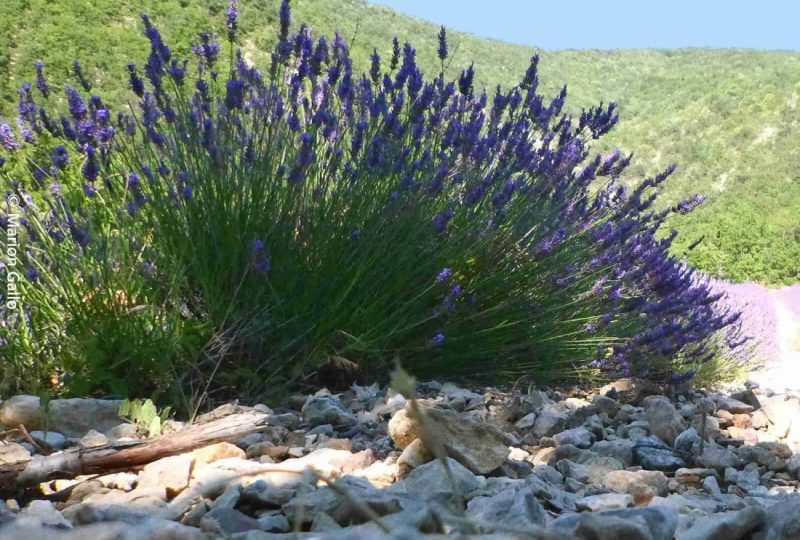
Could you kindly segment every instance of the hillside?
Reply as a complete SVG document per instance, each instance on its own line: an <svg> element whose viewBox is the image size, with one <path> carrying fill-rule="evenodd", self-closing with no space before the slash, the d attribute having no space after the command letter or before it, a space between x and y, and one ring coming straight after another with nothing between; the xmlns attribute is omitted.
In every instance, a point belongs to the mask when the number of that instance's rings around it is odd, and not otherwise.
<svg viewBox="0 0 800 540"><path fill-rule="evenodd" d="M705 239L688 257L703 270L739 281L750 279L770 284L800 282L800 122L800 53L732 50L688 49L684 50L598 51L540 51L542 82L546 93L553 93L565 82L571 92L567 103L574 109L612 99L620 104L621 123L597 150L618 146L637 155L627 175L631 181L656 172L674 161L680 167L665 189L664 204L696 192L707 194L708 202L695 213L675 219L671 225L680 231L677 253L705 234ZM126 100L126 62L145 59L147 46L137 13L148 11L178 55L190 56L189 46L199 30L223 26L225 0L160 0L72 2L61 0L4 0L4 11L0 19L0 112L12 118L17 86L33 77L33 63L41 58L56 89L63 85L71 60L79 58L99 92L118 105ZM360 0L295 0L294 22L308 21L318 32L328 34L339 28L352 44L355 59L363 68L373 45L388 54L392 34L416 45L421 64L435 70L436 26ZM474 60L480 85L512 84L525 68L534 49L451 32L451 76ZM243 0L240 44L249 60L263 61L275 34L278 0Z"/></svg>

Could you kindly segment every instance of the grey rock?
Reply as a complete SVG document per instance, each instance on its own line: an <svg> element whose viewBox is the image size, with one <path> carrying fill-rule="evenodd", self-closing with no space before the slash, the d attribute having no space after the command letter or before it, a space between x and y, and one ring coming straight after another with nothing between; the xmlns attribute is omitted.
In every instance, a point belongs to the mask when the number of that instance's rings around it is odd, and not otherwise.
<svg viewBox="0 0 800 540"><path fill-rule="evenodd" d="M551 524L550 528L557 531L566 533L577 539L590 540L671 540L678 525L678 516L676 511L663 507L646 507L564 515L559 517Z"/></svg>
<svg viewBox="0 0 800 540"><path fill-rule="evenodd" d="M108 400L88 398L74 398L70 399L57 399L49 402L48 415L52 420L52 429L61 433L68 437L76 438L81 437L92 429L103 432L119 424L121 420L119 416L120 400Z"/></svg>
<svg viewBox="0 0 800 540"><path fill-rule="evenodd" d="M652 400L645 412L645 417L650 426L651 432L669 445L673 445L676 438L685 428L685 423L681 415L667 398Z"/></svg>
<svg viewBox="0 0 800 540"><path fill-rule="evenodd" d="M295 490L278 486L264 479L259 479L246 486L241 492L241 499L250 503L265 507L279 508L291 500L295 493Z"/></svg>
<svg viewBox="0 0 800 540"><path fill-rule="evenodd" d="M612 441L605 440L596 442L592 445L591 450L599 455L614 458L621 462L624 467L630 466L633 461L633 448L634 444L630 441L625 439L619 439Z"/></svg>
<svg viewBox="0 0 800 540"><path fill-rule="evenodd" d="M718 410L724 410L734 414L743 414L752 412L755 408L753 406L733 398L734 397L719 396L716 400L716 406Z"/></svg>
<svg viewBox="0 0 800 540"><path fill-rule="evenodd" d="M800 495L791 495L771 506L767 511L764 520L764 525L761 540L800 540Z"/></svg>
<svg viewBox="0 0 800 540"><path fill-rule="evenodd" d="M597 409L601 413L607 414L611 417L615 416L619 409L618 403L613 399L609 397L602 395L596 395L593 399L592 403Z"/></svg>
<svg viewBox="0 0 800 540"><path fill-rule="evenodd" d="M676 437L674 444L674 449L685 452L692 452L695 447L698 447L701 442L701 438L697 432L693 427L690 427Z"/></svg>
<svg viewBox="0 0 800 540"><path fill-rule="evenodd" d="M536 416L537 416L535 412L531 412L518 420L514 425L516 429L522 430L526 430L532 428L535 422Z"/></svg>
<svg viewBox="0 0 800 540"><path fill-rule="evenodd" d="M282 533L290 531L290 525L288 519L282 514L276 513L274 514L268 514L260 516L257 520L259 524L260 529L267 532L276 533Z"/></svg>
<svg viewBox="0 0 800 540"><path fill-rule="evenodd" d="M453 487L441 462L436 460L415 468L402 483L407 493L423 500L427 500L441 496L453 494ZM479 489L485 484L485 479L480 479L468 469L452 458L448 458L448 466L458 490L463 494Z"/></svg>
<svg viewBox="0 0 800 540"><path fill-rule="evenodd" d="M593 457L582 463L576 463L567 459L560 460L557 464L557 468L565 477L574 479L584 484L595 484L599 483L605 478L608 473L622 469L622 465L616 459L607 457Z"/></svg>
<svg viewBox="0 0 800 540"><path fill-rule="evenodd" d="M679 532L675 535L676 540L737 540L750 537L750 533L761 524L765 513L763 508L752 506L741 510L718 513L706 516L701 516L693 520L688 528Z"/></svg>
<svg viewBox="0 0 800 540"><path fill-rule="evenodd" d="M321 532L342 529L341 525L329 515L324 512L316 512L312 520L309 531L314 532Z"/></svg>
<svg viewBox="0 0 800 540"><path fill-rule="evenodd" d="M741 466L741 461L738 456L728 449L723 447L707 445L702 453L696 460L698 464L704 467L716 469L722 471L729 467L737 467Z"/></svg>
<svg viewBox="0 0 800 540"><path fill-rule="evenodd" d="M45 445L57 450L63 449L66 445L66 438L63 434L53 431L45 431L35 430L30 432L30 436L37 442Z"/></svg>
<svg viewBox="0 0 800 540"><path fill-rule="evenodd" d="M93 448L105 445L109 443L109 439L106 435L95 430L91 428L79 441L79 445L83 448Z"/></svg>
<svg viewBox="0 0 800 540"><path fill-rule="evenodd" d="M586 428L575 428L560 432L554 435L553 438L557 445L562 446L562 445L571 444L578 448L586 449L590 447L594 440L594 436Z"/></svg>
<svg viewBox="0 0 800 540"><path fill-rule="evenodd" d="M673 454L671 450L667 450L648 446L636 446L633 451L636 462L646 469L660 471L673 471L686 466L686 462L680 457Z"/></svg>
<svg viewBox="0 0 800 540"><path fill-rule="evenodd" d="M712 476L708 476L702 480L702 484L703 490L707 493L711 495L717 495L721 494L721 490L716 477Z"/></svg>
<svg viewBox="0 0 800 540"><path fill-rule="evenodd" d="M301 411L303 420L312 426L318 426L326 424L349 426L355 424L357 420L354 414L346 409L339 400L331 396L309 396L306 401Z"/></svg>
<svg viewBox="0 0 800 540"><path fill-rule="evenodd" d="M544 509L535 497L531 488L527 487L518 490L506 489L492 496L485 497L481 496L475 497L469 501L466 512L468 517L482 521L491 522L496 522L523 527L531 525L546 525L546 514Z"/></svg>
<svg viewBox="0 0 800 540"><path fill-rule="evenodd" d="M259 521L242 513L237 510L228 508L215 508L206 513L200 520L200 527L204 532L227 535L261 528Z"/></svg>
<svg viewBox="0 0 800 540"><path fill-rule="evenodd" d="M552 436L564 429L566 425L567 415L565 412L561 411L554 405L548 405L541 410L534 421L533 430L534 435L538 437Z"/></svg>
<svg viewBox="0 0 800 540"><path fill-rule="evenodd" d="M118 424L111 428L105 431L105 434L111 443L121 440L132 439L136 439L138 435L138 428L135 424L129 423L121 423L123 424Z"/></svg>

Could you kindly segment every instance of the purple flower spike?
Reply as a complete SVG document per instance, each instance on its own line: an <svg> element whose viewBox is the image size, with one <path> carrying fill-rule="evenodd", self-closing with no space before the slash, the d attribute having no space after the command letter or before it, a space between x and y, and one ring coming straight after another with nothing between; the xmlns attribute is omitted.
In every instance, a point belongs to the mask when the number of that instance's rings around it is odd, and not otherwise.
<svg viewBox="0 0 800 540"><path fill-rule="evenodd" d="M433 347L437 347L443 344L445 340L445 335L441 332L439 332L430 338L428 342L429 346Z"/></svg>

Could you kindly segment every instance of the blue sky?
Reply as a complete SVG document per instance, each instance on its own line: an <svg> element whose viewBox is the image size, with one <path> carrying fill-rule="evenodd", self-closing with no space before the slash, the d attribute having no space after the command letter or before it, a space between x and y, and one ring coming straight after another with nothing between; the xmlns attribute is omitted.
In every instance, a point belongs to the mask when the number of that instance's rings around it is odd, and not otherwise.
<svg viewBox="0 0 800 540"><path fill-rule="evenodd" d="M610 0L369 0L445 26L482 36L551 49L584 48L614 49L619 48L733 47L769 49L800 50L800 0Z"/></svg>

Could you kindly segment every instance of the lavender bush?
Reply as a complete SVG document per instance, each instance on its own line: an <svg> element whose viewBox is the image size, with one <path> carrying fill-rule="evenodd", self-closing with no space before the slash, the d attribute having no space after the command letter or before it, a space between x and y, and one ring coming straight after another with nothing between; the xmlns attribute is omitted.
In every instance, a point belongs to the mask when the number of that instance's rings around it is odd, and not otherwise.
<svg viewBox="0 0 800 540"><path fill-rule="evenodd" d="M440 33L441 72L427 78L416 65L414 47L395 42L387 58L374 53L368 74L356 74L343 38L316 38L305 24L291 32L289 3L280 9L279 39L266 72L257 71L235 49L238 12L234 1L227 15L229 50L224 52L216 36L202 33L194 46L195 62L174 57L148 16L141 16L152 49L145 65L128 64L125 76L136 104L114 115L75 66L77 85L63 89L69 112L60 116L33 98L54 99L40 65L35 84L20 89L19 129L0 128L7 161L3 176L8 195L20 198L18 261L21 309L3 311L0 332L11 378L27 384L54 376L69 391L150 392L235 387L241 392L275 393L281 384L309 372L332 355L345 356L378 374L398 359L419 375L572 377L582 373L612 372L681 380L714 355L711 338L735 323L739 315L718 306L719 295L666 252L672 238L658 239L655 233L670 212L688 212L702 200L695 198L664 212L651 211L655 188L669 177L672 168L629 191L616 181L631 156L590 154L589 144L618 123L613 102L573 114L564 112L566 89L550 100L538 94L537 57L516 86L487 95L474 87L471 66L451 80L444 73L448 52L446 32ZM9 208L1 223L7 233L14 218ZM6 257L6 281L13 262Z"/></svg>

